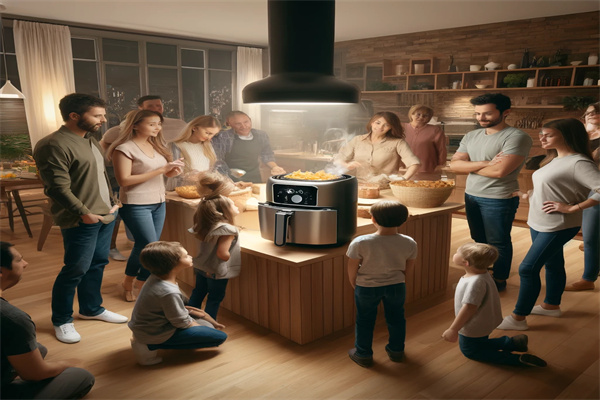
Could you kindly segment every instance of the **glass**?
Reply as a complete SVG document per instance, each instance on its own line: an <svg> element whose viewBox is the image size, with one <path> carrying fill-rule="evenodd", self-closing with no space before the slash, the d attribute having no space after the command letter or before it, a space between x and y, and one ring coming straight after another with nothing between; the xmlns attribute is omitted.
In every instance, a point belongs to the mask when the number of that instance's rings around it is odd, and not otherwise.
<svg viewBox="0 0 600 400"><path fill-rule="evenodd" d="M74 59L91 60L96 60L96 56L95 41L94 39L72 38L71 40L73 57Z"/></svg>
<svg viewBox="0 0 600 400"><path fill-rule="evenodd" d="M104 61L124 62L131 63L139 63L138 42L132 41L113 39L103 38L102 43L103 55Z"/></svg>
<svg viewBox="0 0 600 400"><path fill-rule="evenodd" d="M160 95L162 99L164 107L163 115L166 117L175 118L179 118L178 74L176 69L158 68L148 67L149 93L155 93Z"/></svg>
<svg viewBox="0 0 600 400"><path fill-rule="evenodd" d="M147 48L147 61L148 65L158 65L173 66L177 66L177 47L173 45L154 43L147 43L146 50Z"/></svg>
<svg viewBox="0 0 600 400"><path fill-rule="evenodd" d="M105 69L106 79L107 107L107 113L108 127L116 126L122 121L126 113L137 108L136 100L140 95L141 91L140 82L140 72L139 67L134 66L106 65Z"/></svg>
<svg viewBox="0 0 600 400"><path fill-rule="evenodd" d="M232 51L214 50L209 50L208 54L209 60L209 68L216 69L228 70L232 70Z"/></svg>
<svg viewBox="0 0 600 400"><path fill-rule="evenodd" d="M186 49L181 49L181 63L182 67L187 67L204 68L204 50Z"/></svg>
<svg viewBox="0 0 600 400"><path fill-rule="evenodd" d="M90 61L74 60L73 64L74 68L74 72L75 88L76 92L89 94L100 98L99 91L98 78L97 63Z"/></svg>
<svg viewBox="0 0 600 400"><path fill-rule="evenodd" d="M205 87L204 70L182 68L182 91L184 120L186 121L190 121L197 116L203 115L206 113L205 104Z"/></svg>

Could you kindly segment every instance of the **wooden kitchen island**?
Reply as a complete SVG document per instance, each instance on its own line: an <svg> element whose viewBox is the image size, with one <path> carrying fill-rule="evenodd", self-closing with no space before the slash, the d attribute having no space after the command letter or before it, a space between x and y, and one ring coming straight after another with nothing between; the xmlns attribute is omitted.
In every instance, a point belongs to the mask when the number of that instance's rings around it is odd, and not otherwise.
<svg viewBox="0 0 600 400"><path fill-rule="evenodd" d="M347 279L345 254L348 246L331 247L287 246L279 247L260 236L257 211L247 211L236 217L236 224L240 227L240 240L242 251L242 270L240 276L230 280L222 307L299 344L305 344L347 327L353 326L355 315L353 291ZM414 271L407 276L407 304L446 289L449 265L452 212L464 206L459 203L447 203L439 208L409 208L411 216L399 231L414 238L420 247ZM199 200L184 199L171 192L167 197L166 221L161 240L180 241L192 256L196 254L196 239L186 231L193 224L193 215ZM375 232L375 228L369 219L358 218L357 235ZM186 286L195 287L194 271L186 271L179 278ZM393 198L390 190L383 190L382 197ZM261 188L264 197L264 184Z"/></svg>

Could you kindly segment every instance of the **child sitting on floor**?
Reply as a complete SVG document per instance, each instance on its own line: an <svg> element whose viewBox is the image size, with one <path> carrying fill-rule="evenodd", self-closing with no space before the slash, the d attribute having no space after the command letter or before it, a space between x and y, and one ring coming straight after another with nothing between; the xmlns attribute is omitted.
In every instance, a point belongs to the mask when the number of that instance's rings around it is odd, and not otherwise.
<svg viewBox="0 0 600 400"><path fill-rule="evenodd" d="M466 274L460 278L455 291L455 318L450 327L442 334L442 338L450 342L459 341L460 350L466 357L477 361L508 365L519 365L545 367L547 363L540 358L531 354L516 354L512 352L527 352L528 337L524 335L519 335L512 337L489 338L489 334L502 322L502 315L498 291L492 277L488 272L488 267L494 264L499 254L495 247L480 243L467 243L459 248L453 258L453 262L465 269Z"/></svg>
<svg viewBox="0 0 600 400"><path fill-rule="evenodd" d="M356 315L355 348L349 350L348 355L354 362L363 367L369 367L373 365L372 341L379 303L383 301L385 317L389 333L389 341L385 349L391 361L398 362L402 361L404 354L406 323L404 312L404 304L406 293L405 278L408 270L413 268L417 254L417 243L410 237L398 233L398 228L408 219L408 209L397 201L384 200L376 203L371 207L372 221L377 229L376 233L357 237L351 243L347 251L348 261L348 274L350 282L355 291Z"/></svg>
<svg viewBox="0 0 600 400"><path fill-rule="evenodd" d="M227 338L227 334L217 329L224 329L223 325L219 324L202 310L193 307L185 306L186 299L177 285L176 278L179 272L192 266L192 258L182 246L176 242L157 241L147 244L140 254L140 260L145 269L150 271L151 275L142 289L133 310L131 319L128 325L133 333L131 344L138 363L142 365L152 365L162 362L161 358L157 356L157 349L193 349L220 346Z"/></svg>

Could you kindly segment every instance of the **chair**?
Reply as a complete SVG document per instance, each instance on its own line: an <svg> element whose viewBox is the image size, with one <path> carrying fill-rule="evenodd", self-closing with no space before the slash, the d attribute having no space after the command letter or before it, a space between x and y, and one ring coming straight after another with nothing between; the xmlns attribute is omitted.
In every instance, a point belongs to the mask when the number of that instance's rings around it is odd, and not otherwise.
<svg viewBox="0 0 600 400"><path fill-rule="evenodd" d="M38 239L37 250L42 251L44 244L51 229L54 224L50 208L50 204L48 200L47 202L40 206L43 214L43 220L41 229L40 234Z"/></svg>

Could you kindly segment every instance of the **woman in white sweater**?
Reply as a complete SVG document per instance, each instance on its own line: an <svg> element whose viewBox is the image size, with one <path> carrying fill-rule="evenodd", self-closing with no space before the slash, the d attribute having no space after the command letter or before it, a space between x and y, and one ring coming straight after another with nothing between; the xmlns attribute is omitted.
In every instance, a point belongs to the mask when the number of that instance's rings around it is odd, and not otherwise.
<svg viewBox="0 0 600 400"><path fill-rule="evenodd" d="M588 136L584 126L580 121L572 118L552 121L545 124L540 133L541 146L550 153L543 166L532 175L533 191L528 195L530 202L528 221L531 233L532 245L519 268L520 288L517 303L512 314L504 318L498 329L527 330L526 315L535 314L557 317L561 315L560 304L566 281L564 263L563 246L576 235L581 226L583 210L600 203L600 173L597 166L593 161ZM534 306L541 289L540 271L544 265L546 270L546 294L542 304ZM590 189L595 193L588 197Z"/></svg>
<svg viewBox="0 0 600 400"><path fill-rule="evenodd" d="M165 220L165 187L163 175L169 177L178 176L183 171L183 162L179 160L173 161L172 156L165 146L161 131L162 115L158 112L147 110L136 110L127 114L125 124L118 138L112 143L107 152L107 159L112 160L116 178L120 187L120 201L124 204L119 213L134 237L134 246L128 260L123 283L125 301L134 301L136 297L132 290L140 289L150 274L140 263L139 258L142 249L149 243L159 240Z"/></svg>

